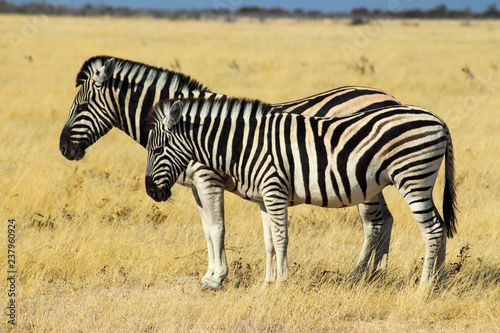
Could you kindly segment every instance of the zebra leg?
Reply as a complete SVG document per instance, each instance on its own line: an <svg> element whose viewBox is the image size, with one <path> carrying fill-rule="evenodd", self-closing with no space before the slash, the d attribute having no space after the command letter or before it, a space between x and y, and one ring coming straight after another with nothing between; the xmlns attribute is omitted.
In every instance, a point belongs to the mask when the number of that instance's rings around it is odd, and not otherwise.
<svg viewBox="0 0 500 333"><path fill-rule="evenodd" d="M446 251L447 234L447 230L446 230L443 237L441 246L439 250L437 259L436 263L437 273L438 280L437 281L439 287L443 286L445 278L446 278L445 263Z"/></svg>
<svg viewBox="0 0 500 333"><path fill-rule="evenodd" d="M196 188L192 187L192 192L198 207L200 214L203 228L204 232L207 242L208 264L208 268L206 273L202 279L201 285L205 287L204 282L205 280L209 281L212 276L213 276L215 267L215 256L212 239L209 231L208 224L204 221L206 221L204 210Z"/></svg>
<svg viewBox="0 0 500 333"><path fill-rule="evenodd" d="M379 241L376 246L375 252L373 269L376 270L385 271L387 268L391 235L394 218L389 210L382 192L377 195L379 202L379 207L381 211L383 221L383 225L381 237Z"/></svg>
<svg viewBox="0 0 500 333"><path fill-rule="evenodd" d="M276 281L276 253L273 242L270 224L270 218L264 203L259 204L262 216L263 224L264 239L266 251L266 269L265 282L267 283Z"/></svg>
<svg viewBox="0 0 500 333"><path fill-rule="evenodd" d="M276 281L278 282L287 279L288 266L287 265L288 225L287 208L288 204L286 196L282 192L276 191L269 191L263 194L265 208L268 213L269 219L269 225L276 256L276 274L277 272Z"/></svg>
<svg viewBox="0 0 500 333"><path fill-rule="evenodd" d="M228 275L228 268L224 245L224 236L225 232L224 225L224 215L223 188L218 186L212 186L209 188L192 188L193 194L196 200L200 213L205 236L207 241L208 257L208 268L207 272L203 277L200 284L202 287L219 288L223 280Z"/></svg>
<svg viewBox="0 0 500 333"><path fill-rule="evenodd" d="M440 282L443 277L446 246L447 227L438 212L432 200L432 187L431 190L427 191L427 195L420 196L414 195L420 192L408 192L405 199L409 205L414 217L418 224L424 239L426 246L426 254L424 260L422 273L420 283L420 289L426 289L435 282L436 275Z"/></svg>
<svg viewBox="0 0 500 333"><path fill-rule="evenodd" d="M380 194L362 204L358 204L358 210L362 219L365 238L358 262L351 277L356 281L361 280L362 275L367 272L369 263L373 253L375 252L376 265L380 262L384 253L376 253L377 249L381 247L382 238L384 227L384 216L382 212L380 197L384 197Z"/></svg>

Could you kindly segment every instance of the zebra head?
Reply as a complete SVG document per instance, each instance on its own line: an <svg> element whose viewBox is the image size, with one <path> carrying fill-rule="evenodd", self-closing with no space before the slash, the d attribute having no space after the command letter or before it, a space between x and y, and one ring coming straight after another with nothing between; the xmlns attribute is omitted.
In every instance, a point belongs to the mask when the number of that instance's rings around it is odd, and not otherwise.
<svg viewBox="0 0 500 333"><path fill-rule="evenodd" d="M71 107L69 115L61 134L59 147L63 156L70 160L79 160L83 158L85 154L85 149L87 148L108 132L116 121L109 112L104 111L109 109L107 102L107 96L112 93L108 83L113 75L116 63L114 58L110 58L103 64L104 59L101 57L91 59L85 63L77 77L77 84L80 88Z"/></svg>
<svg viewBox="0 0 500 333"><path fill-rule="evenodd" d="M147 147L148 151L148 158L145 181L147 194L156 201L165 201L169 199L171 195L170 189L174 184L179 176L187 167L189 162L192 158L192 152L183 135L180 122L184 105L183 100L167 100L158 102L152 109L148 119L150 129Z"/></svg>

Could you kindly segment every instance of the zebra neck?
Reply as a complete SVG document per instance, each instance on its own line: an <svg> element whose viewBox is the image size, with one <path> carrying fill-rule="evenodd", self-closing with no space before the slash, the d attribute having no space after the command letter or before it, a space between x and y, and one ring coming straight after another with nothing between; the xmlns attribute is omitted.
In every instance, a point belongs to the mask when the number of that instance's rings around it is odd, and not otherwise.
<svg viewBox="0 0 500 333"><path fill-rule="evenodd" d="M216 97L221 95L210 93L204 91L188 90L181 91L173 89L169 86L162 86L161 82L156 82L152 84L131 82L122 82L114 92L114 99L113 103L116 110L117 127L128 135L133 139L144 147L147 145L148 133L146 129L148 115L153 105L160 100L178 97L204 97L208 95Z"/></svg>
<svg viewBox="0 0 500 333"><path fill-rule="evenodd" d="M236 170L247 163L246 159L253 155L257 160L259 156L265 155L269 148L264 138L268 133L274 117L295 117L295 115L285 114L273 114L261 102L222 98L218 100L214 100L210 103L191 101L184 113L179 127L183 136L187 147L192 150L194 160L226 174L237 177L243 172Z"/></svg>

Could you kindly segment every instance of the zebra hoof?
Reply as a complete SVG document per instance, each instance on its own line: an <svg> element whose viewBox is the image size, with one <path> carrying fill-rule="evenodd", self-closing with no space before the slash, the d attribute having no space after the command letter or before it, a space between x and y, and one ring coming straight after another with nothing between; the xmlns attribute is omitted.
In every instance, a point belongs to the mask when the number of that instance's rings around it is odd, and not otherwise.
<svg viewBox="0 0 500 333"><path fill-rule="evenodd" d="M222 285L220 282L209 280L211 279L202 279L202 280L199 285L201 289L209 289L217 291L223 289Z"/></svg>

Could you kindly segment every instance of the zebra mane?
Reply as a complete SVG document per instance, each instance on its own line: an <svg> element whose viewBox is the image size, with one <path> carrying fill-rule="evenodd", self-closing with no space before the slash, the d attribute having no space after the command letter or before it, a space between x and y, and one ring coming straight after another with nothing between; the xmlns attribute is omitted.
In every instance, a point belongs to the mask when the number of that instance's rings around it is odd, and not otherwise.
<svg viewBox="0 0 500 333"><path fill-rule="evenodd" d="M212 97L208 98L202 97L181 97L162 100L158 101L149 112L146 122L146 131L152 130L167 115L167 111L174 102L179 100L184 102L184 105L189 104L188 107L192 107L193 103L202 103L196 108L201 114L208 111L214 105L218 103L223 104L229 104L230 112L226 117L231 117L241 115L242 112L246 112L250 117L255 116L268 114L272 109L271 105L255 99L236 98L223 95L216 98ZM242 106L236 110L233 106L238 103ZM279 110L272 113L281 113ZM219 112L223 108L218 108ZM252 106L249 109L248 106Z"/></svg>
<svg viewBox="0 0 500 333"><path fill-rule="evenodd" d="M174 89L204 91L209 91L209 89L196 80L185 74L175 71L168 70L158 67L147 65L143 63L123 59L109 56L94 56L85 61L76 77L76 87L82 84L100 68L103 66L108 59L113 58L116 60L115 73L125 72L125 73L135 73L147 71L154 73L156 78L162 77L166 79L170 79L171 82L175 82L176 86L171 88Z"/></svg>

